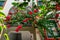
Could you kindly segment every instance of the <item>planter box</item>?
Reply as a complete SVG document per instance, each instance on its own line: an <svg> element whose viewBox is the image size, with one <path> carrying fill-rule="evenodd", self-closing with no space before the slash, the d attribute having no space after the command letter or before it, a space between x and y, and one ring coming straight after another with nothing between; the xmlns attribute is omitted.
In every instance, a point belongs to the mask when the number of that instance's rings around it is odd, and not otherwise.
<svg viewBox="0 0 60 40"><path fill-rule="evenodd" d="M12 31L8 33L8 34L10 38L10 40L31 40L29 39L34 40L33 38L33 34L28 31L20 31L18 32Z"/></svg>
<svg viewBox="0 0 60 40"><path fill-rule="evenodd" d="M8 36L10 33L14 33L12 35L13 35L17 33L17 34L20 34L21 33L23 36L24 37L24 33L26 34L27 33L27 35L30 35L30 36L27 36L30 37L31 36L32 37L32 40L36 40L36 34L35 34L35 30L34 27L24 27L24 28L21 28L19 32L17 32L15 31L16 27L12 27L8 29ZM1 40L4 40L4 37L3 36ZM4 30L4 33L3 34L7 31ZM9 36L9 38L12 38ZM24 38L21 38L24 39ZM15 37L15 36L14 36ZM26 38L27 38L27 37Z"/></svg>

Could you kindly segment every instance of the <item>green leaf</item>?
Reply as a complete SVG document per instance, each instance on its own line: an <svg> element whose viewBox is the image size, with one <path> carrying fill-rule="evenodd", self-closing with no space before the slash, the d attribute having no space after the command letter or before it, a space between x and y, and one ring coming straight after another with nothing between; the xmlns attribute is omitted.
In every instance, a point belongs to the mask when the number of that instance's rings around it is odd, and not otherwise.
<svg viewBox="0 0 60 40"><path fill-rule="evenodd" d="M2 12L0 12L0 16L4 16L6 15Z"/></svg>
<svg viewBox="0 0 60 40"><path fill-rule="evenodd" d="M18 3L13 2L12 5L16 7L17 6L20 4Z"/></svg>
<svg viewBox="0 0 60 40"><path fill-rule="evenodd" d="M2 26L0 26L0 33L2 30Z"/></svg>
<svg viewBox="0 0 60 40"><path fill-rule="evenodd" d="M24 3L19 4L18 9L22 9L21 10L23 9L24 10L28 4L28 2L22 2Z"/></svg>
<svg viewBox="0 0 60 40"><path fill-rule="evenodd" d="M28 4L28 2L23 2L23 6L26 7Z"/></svg>
<svg viewBox="0 0 60 40"><path fill-rule="evenodd" d="M44 32L42 26L38 27L38 28L43 38L44 36L45 38Z"/></svg>

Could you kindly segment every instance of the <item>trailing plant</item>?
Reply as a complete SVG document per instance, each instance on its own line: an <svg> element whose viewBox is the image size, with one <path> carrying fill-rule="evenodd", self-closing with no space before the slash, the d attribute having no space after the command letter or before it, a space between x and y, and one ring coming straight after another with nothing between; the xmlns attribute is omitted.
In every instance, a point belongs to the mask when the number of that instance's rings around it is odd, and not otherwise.
<svg viewBox="0 0 60 40"><path fill-rule="evenodd" d="M6 18L6 24L8 27L13 26L17 26L18 28L17 29L18 29L22 27L26 27L31 25L29 24L33 25L33 23L35 27L36 25L40 31L40 33L41 33L43 37L45 37L44 32L44 30L42 29L44 29L48 32L55 38L57 37L55 36L54 35L52 31L47 28L52 27L53 27L55 22L49 19L55 18L56 11L55 13L56 9L56 7L55 9L56 5L52 5L51 6L50 1L41 1L43 4L41 6L37 5L33 5L33 8L29 8L32 9L28 11L26 8L28 6L28 2L18 3L12 3L14 6L15 8L16 6L17 12L11 15L8 15ZM50 11L54 11L53 12L49 14ZM25 1L27 0L23 0ZM15 30L17 31L19 30L17 30ZM21 13L21 11L22 11L22 12ZM47 16L47 14L48 14L48 15ZM51 27L51 25L52 25L52 26Z"/></svg>

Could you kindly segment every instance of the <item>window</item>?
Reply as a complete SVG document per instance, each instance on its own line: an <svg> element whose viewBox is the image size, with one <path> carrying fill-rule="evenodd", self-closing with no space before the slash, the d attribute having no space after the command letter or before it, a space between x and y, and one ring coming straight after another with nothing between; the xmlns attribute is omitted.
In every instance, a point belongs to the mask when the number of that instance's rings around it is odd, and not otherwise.
<svg viewBox="0 0 60 40"><path fill-rule="evenodd" d="M2 9L6 0L0 0L0 11Z"/></svg>
<svg viewBox="0 0 60 40"><path fill-rule="evenodd" d="M10 36L10 40L22 40L21 35L21 33L12 33L8 36Z"/></svg>

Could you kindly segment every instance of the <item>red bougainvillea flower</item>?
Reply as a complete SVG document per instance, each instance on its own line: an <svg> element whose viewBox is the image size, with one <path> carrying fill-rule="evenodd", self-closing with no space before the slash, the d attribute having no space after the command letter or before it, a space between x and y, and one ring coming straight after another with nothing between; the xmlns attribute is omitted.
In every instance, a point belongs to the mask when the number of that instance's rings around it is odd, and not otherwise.
<svg viewBox="0 0 60 40"><path fill-rule="evenodd" d="M25 22L26 22L30 19L27 18L22 21Z"/></svg>
<svg viewBox="0 0 60 40"><path fill-rule="evenodd" d="M32 15L33 14L30 10L29 14Z"/></svg>
<svg viewBox="0 0 60 40"><path fill-rule="evenodd" d="M60 20L55 21L58 23L59 21Z"/></svg>
<svg viewBox="0 0 60 40"><path fill-rule="evenodd" d="M37 13L39 11L36 9L34 9L34 13Z"/></svg>
<svg viewBox="0 0 60 40"><path fill-rule="evenodd" d="M9 11L9 15L12 15L11 11L10 13Z"/></svg>
<svg viewBox="0 0 60 40"><path fill-rule="evenodd" d="M27 20L30 20L32 18L27 18Z"/></svg>
<svg viewBox="0 0 60 40"><path fill-rule="evenodd" d="M59 14L57 14L56 13L55 18L58 18L59 16Z"/></svg>
<svg viewBox="0 0 60 40"><path fill-rule="evenodd" d="M18 25L18 26L15 31L18 32L20 28L21 30L22 26L23 25Z"/></svg>
<svg viewBox="0 0 60 40"><path fill-rule="evenodd" d="M11 16L9 14L6 18L6 20L10 20L11 18Z"/></svg>
<svg viewBox="0 0 60 40"><path fill-rule="evenodd" d="M7 28L10 28L11 27L10 24L7 24Z"/></svg>
<svg viewBox="0 0 60 40"><path fill-rule="evenodd" d="M56 9L59 10L60 10L60 5L58 4L56 4Z"/></svg>

